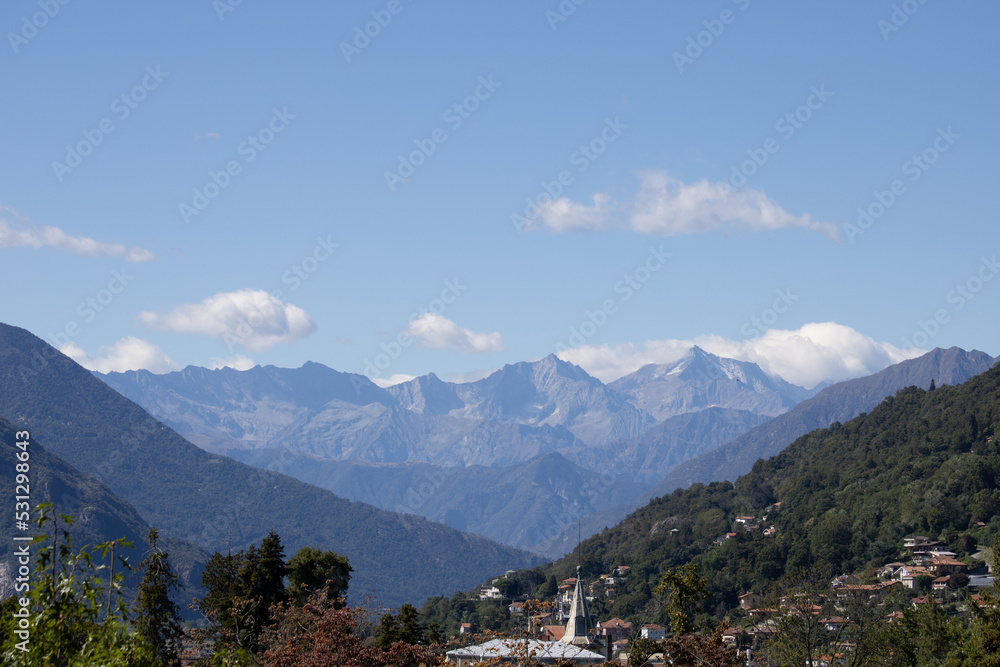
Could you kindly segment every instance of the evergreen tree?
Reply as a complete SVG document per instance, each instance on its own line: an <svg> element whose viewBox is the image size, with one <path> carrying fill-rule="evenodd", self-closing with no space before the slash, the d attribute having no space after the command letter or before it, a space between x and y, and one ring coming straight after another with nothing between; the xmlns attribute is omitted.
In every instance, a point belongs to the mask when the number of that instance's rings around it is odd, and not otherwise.
<svg viewBox="0 0 1000 667"><path fill-rule="evenodd" d="M288 593L293 602L300 605L315 591L325 590L328 600L334 601L345 596L351 576L352 569L346 558L331 551L322 552L318 549L311 547L303 547L290 560L287 567L289 587ZM342 602L335 602L335 606L342 605Z"/></svg>
<svg viewBox="0 0 1000 667"><path fill-rule="evenodd" d="M178 607L170 596L171 590L179 589L179 580L169 564L168 555L157 547L158 530L150 529L148 536L151 551L141 564L144 574L137 591L134 607L136 617L134 623L137 633L151 649L158 662L164 665L179 665L178 651L183 633L180 624L180 616Z"/></svg>
<svg viewBox="0 0 1000 667"><path fill-rule="evenodd" d="M421 621L421 617L420 613L416 608L409 604L405 604L400 608L399 619L399 632L398 636L399 640L411 645L426 643L425 631Z"/></svg>
<svg viewBox="0 0 1000 667"><path fill-rule="evenodd" d="M233 601L241 592L239 577L243 557L242 553L223 555L217 552L210 559L206 565L202 575L201 584L207 593L198 601L198 607L217 628L231 632L235 632L235 620L232 615Z"/></svg>
<svg viewBox="0 0 1000 667"><path fill-rule="evenodd" d="M399 639L399 626L398 619L388 612L383 614L376 629L375 644L381 651L388 651Z"/></svg>
<svg viewBox="0 0 1000 667"><path fill-rule="evenodd" d="M208 592L199 602L199 607L212 621L223 644L235 645L251 652L258 652L261 648L259 640L263 631L271 622L271 606L284 601L287 597L284 585L286 569L283 549L278 535L271 531L263 540L260 548L252 544L246 551L228 555L214 554L207 565L202 577L202 585Z"/></svg>

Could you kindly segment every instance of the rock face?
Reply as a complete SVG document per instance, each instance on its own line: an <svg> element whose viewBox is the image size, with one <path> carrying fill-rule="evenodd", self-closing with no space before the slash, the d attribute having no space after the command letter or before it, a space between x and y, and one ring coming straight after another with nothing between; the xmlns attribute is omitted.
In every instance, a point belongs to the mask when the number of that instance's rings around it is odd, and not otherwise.
<svg viewBox="0 0 1000 667"><path fill-rule="evenodd" d="M675 416L714 407L723 407L773 417L782 414L812 395L810 391L766 374L757 364L721 358L696 347L676 363L663 365L649 364L609 385L631 398L635 404L652 415L659 421Z"/></svg>

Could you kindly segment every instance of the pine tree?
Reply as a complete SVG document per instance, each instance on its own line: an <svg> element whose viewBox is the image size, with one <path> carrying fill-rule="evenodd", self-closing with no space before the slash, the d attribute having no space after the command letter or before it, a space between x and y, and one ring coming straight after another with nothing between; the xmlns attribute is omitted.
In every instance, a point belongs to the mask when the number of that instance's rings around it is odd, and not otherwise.
<svg viewBox="0 0 1000 667"><path fill-rule="evenodd" d="M169 563L167 554L157 547L158 530L150 529L148 537L151 551L141 564L144 571L143 578L139 585L134 605L136 616L134 623L137 633L151 649L159 663L166 665L179 665L178 651L183 633L180 624L180 616L178 607L170 596L170 592L179 588L179 581Z"/></svg>
<svg viewBox="0 0 1000 667"><path fill-rule="evenodd" d="M385 613L382 616L376 630L376 635L375 644L381 651L389 651L395 642L400 641L400 631L398 619L390 613Z"/></svg>
<svg viewBox="0 0 1000 667"><path fill-rule="evenodd" d="M343 603L335 602L346 594L352 570L347 558L328 550L324 552L312 547L303 547L290 560L287 567L289 587L288 593L295 603L301 605L314 592L325 589L327 598L338 607Z"/></svg>
<svg viewBox="0 0 1000 667"><path fill-rule="evenodd" d="M232 644L252 652L258 652L261 648L259 642L262 632L271 622L271 606L287 599L283 580L287 570L283 559L284 552L278 535L271 531L263 540L260 547L251 544L246 551L228 555L214 554L207 565L202 577L202 585L208 592L199 603L199 608L212 620L224 643Z"/></svg>
<svg viewBox="0 0 1000 667"><path fill-rule="evenodd" d="M421 617L420 613L416 608L409 604L405 604L400 608L399 621L399 640L411 645L426 643L425 630L421 622Z"/></svg>

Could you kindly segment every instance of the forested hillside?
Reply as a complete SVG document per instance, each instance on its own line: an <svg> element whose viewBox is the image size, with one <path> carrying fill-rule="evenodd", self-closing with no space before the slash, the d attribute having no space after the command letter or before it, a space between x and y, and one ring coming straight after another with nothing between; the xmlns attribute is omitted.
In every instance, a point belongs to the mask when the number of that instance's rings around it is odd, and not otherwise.
<svg viewBox="0 0 1000 667"><path fill-rule="evenodd" d="M766 590L776 581L807 576L820 582L847 572L863 576L900 555L904 537L917 534L941 540L964 558L979 545L991 545L1000 528L1000 365L956 387L942 387L929 391L913 387L900 391L866 415L802 436L779 455L758 463L735 483L698 484L654 500L615 526L583 542L575 552L549 566L518 572L514 579L520 592L547 593L546 587L570 577L579 562L585 579L592 580L618 566L631 566L631 575L612 601L598 595L592 608L599 618L634 617L644 612L652 598L652 588L666 570L694 561L708 581L709 596L700 607L704 614L720 613L737 605L740 593ZM435 599L427 608L431 614L446 617L461 603ZM757 529L744 531L736 517L750 517ZM773 525L774 536L763 535Z"/></svg>

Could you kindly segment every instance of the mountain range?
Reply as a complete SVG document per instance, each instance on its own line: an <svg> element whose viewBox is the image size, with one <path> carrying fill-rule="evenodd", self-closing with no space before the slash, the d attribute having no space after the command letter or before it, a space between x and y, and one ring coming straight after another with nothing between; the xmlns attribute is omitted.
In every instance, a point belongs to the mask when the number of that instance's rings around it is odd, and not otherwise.
<svg viewBox="0 0 1000 667"><path fill-rule="evenodd" d="M408 514L391 513L366 504L345 500L329 492L273 471L263 471L198 448L30 332L0 324L0 414L17 428L28 429L48 450L81 471L98 479L118 498L130 504L146 522L167 535L191 542L211 552L245 548L274 529L281 537L288 556L307 545L346 554L354 569L351 590L354 596L373 591L381 603L393 605L468 586L510 568L531 565L538 560L526 552Z"/></svg>
<svg viewBox="0 0 1000 667"><path fill-rule="evenodd" d="M88 372L27 331L0 324L0 413L16 428L30 428L49 467L76 482L49 482L49 496L62 485L103 489L86 517L120 517L82 524L94 539L122 530L133 539L153 524L173 541L191 580L208 551L249 546L273 529L282 536L288 554L307 544L346 554L356 570L352 591L375 590L381 601L393 604L464 587L507 569L532 564L533 557L510 544L554 557L569 551L579 532L590 534L615 523L645 501L692 482L731 479L808 431L853 418L904 386L958 383L990 367L994 360L979 351L937 350L870 376L811 391L769 376L754 364L723 359L695 347L674 364L650 365L607 385L557 356L509 365L474 383L449 383L432 374L383 389L362 376L308 363L297 369L259 367L244 371L192 367L158 376L142 370L102 375Z"/></svg>
<svg viewBox="0 0 1000 667"><path fill-rule="evenodd" d="M785 409L808 391L766 375L754 364L722 359L695 347L674 365L645 367L620 381L621 391L555 356L509 365L476 382L455 384L431 374L382 389L363 376L342 373L311 362L298 369L258 367L248 370L190 368L160 376L140 370L99 376L112 387L138 403L196 445L266 469L277 469L346 497L390 509L411 512L520 547L531 547L579 518L633 501L682 461L719 446ZM657 412L670 416L660 422L635 402L656 395L662 400ZM433 487L431 498L420 498L415 489ZM498 489L488 496L481 489Z"/></svg>

